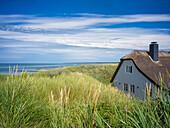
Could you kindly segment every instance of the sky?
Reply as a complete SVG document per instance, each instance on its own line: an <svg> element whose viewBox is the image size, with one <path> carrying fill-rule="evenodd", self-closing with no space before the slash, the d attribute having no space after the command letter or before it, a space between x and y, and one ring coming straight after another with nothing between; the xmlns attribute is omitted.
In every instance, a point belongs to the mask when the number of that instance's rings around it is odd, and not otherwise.
<svg viewBox="0 0 170 128"><path fill-rule="evenodd" d="M129 53L133 50L148 50L150 43L154 41L158 42L160 50L165 50L170 51L170 0L0 0L0 63L54 63L87 62L119 62L121 57Z"/></svg>

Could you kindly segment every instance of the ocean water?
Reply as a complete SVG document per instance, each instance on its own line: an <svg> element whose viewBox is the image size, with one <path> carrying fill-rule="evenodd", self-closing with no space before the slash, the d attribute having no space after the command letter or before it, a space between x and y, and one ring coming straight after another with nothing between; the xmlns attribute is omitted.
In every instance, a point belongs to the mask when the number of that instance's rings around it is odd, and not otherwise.
<svg viewBox="0 0 170 128"><path fill-rule="evenodd" d="M14 69L15 66L15 68L18 67L18 74L22 74L20 73L24 70L25 71L27 71L27 73L33 73L37 72L41 70L45 70L54 69L60 68L73 66L84 65L92 65L90 64L98 65L105 64L109 64L112 62L87 62L83 63L48 63L44 64L43 62L43 64L41 63L37 64L39 63L0 63L0 74L4 74L9 75L9 66L12 69Z"/></svg>

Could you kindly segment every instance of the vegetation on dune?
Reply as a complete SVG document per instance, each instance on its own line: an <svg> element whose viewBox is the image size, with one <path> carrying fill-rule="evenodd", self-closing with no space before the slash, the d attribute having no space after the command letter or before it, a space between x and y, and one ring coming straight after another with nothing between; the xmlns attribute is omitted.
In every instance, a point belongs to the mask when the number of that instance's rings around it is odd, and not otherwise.
<svg viewBox="0 0 170 128"><path fill-rule="evenodd" d="M1 75L0 73L0 79L1 83L2 81L6 81L7 75Z"/></svg>
<svg viewBox="0 0 170 128"><path fill-rule="evenodd" d="M47 76L54 77L52 76L57 76L63 73L68 74L71 72L77 72L86 74L92 77L105 84L109 84L112 76L118 64L119 63L113 63L115 64L101 65L83 65L79 66L67 67L59 69L43 71L41 71L38 73L37 73L38 75Z"/></svg>
<svg viewBox="0 0 170 128"><path fill-rule="evenodd" d="M43 76L32 76L25 74L18 76L8 76L7 81L0 85L0 126L3 127L90 127L94 126L93 121L95 118L95 111L96 107L100 109L105 105L110 108L115 108L112 106L118 105L121 110L131 106L132 104L131 100L127 98L123 93L109 86L105 86L93 78L84 74L76 72L77 73L63 74L54 78Z"/></svg>
<svg viewBox="0 0 170 128"><path fill-rule="evenodd" d="M63 128L70 127L89 127L87 128L96 127L165 127L169 127L170 120L169 115L169 108L170 108L168 99L164 95L164 93L161 89L157 95L157 100L151 99L148 93L148 100L142 101L132 99L130 95L127 95L115 88L110 86L109 84L103 84L107 82L107 78L103 83L98 81L99 77L95 77L96 73L92 74L89 70L89 67L93 68L93 66L80 66L51 71L56 75L49 76L49 71L41 72L34 75L29 75L23 72L22 75L9 75L11 76L0 75L0 127L7 127L11 128L24 127L59 127ZM95 69L90 70L97 70L99 75L101 73L97 69L97 66L94 66ZM106 70L106 74L109 76L109 74ZM103 66L98 66L100 69ZM86 69L79 69L80 67ZM105 69L110 71L108 68ZM57 72L62 71L59 73Z"/></svg>

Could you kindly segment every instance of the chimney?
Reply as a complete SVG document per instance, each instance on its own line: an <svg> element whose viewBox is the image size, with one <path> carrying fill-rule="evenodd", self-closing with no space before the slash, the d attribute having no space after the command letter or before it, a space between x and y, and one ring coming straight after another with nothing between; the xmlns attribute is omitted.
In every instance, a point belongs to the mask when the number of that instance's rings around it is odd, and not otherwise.
<svg viewBox="0 0 170 128"><path fill-rule="evenodd" d="M158 61L158 46L157 42L151 42L149 51L150 57L151 57L153 61Z"/></svg>

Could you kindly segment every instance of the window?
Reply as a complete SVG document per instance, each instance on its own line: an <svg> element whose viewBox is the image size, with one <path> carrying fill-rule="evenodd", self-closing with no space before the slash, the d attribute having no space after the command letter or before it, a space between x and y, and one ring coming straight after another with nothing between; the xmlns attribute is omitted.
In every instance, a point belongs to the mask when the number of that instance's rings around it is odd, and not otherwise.
<svg viewBox="0 0 170 128"><path fill-rule="evenodd" d="M124 83L124 91L127 91L128 93L128 84Z"/></svg>
<svg viewBox="0 0 170 128"><path fill-rule="evenodd" d="M126 66L126 72L132 73L132 66Z"/></svg>
<svg viewBox="0 0 170 128"><path fill-rule="evenodd" d="M130 85L130 92L134 93L135 91L135 86L134 85Z"/></svg>

